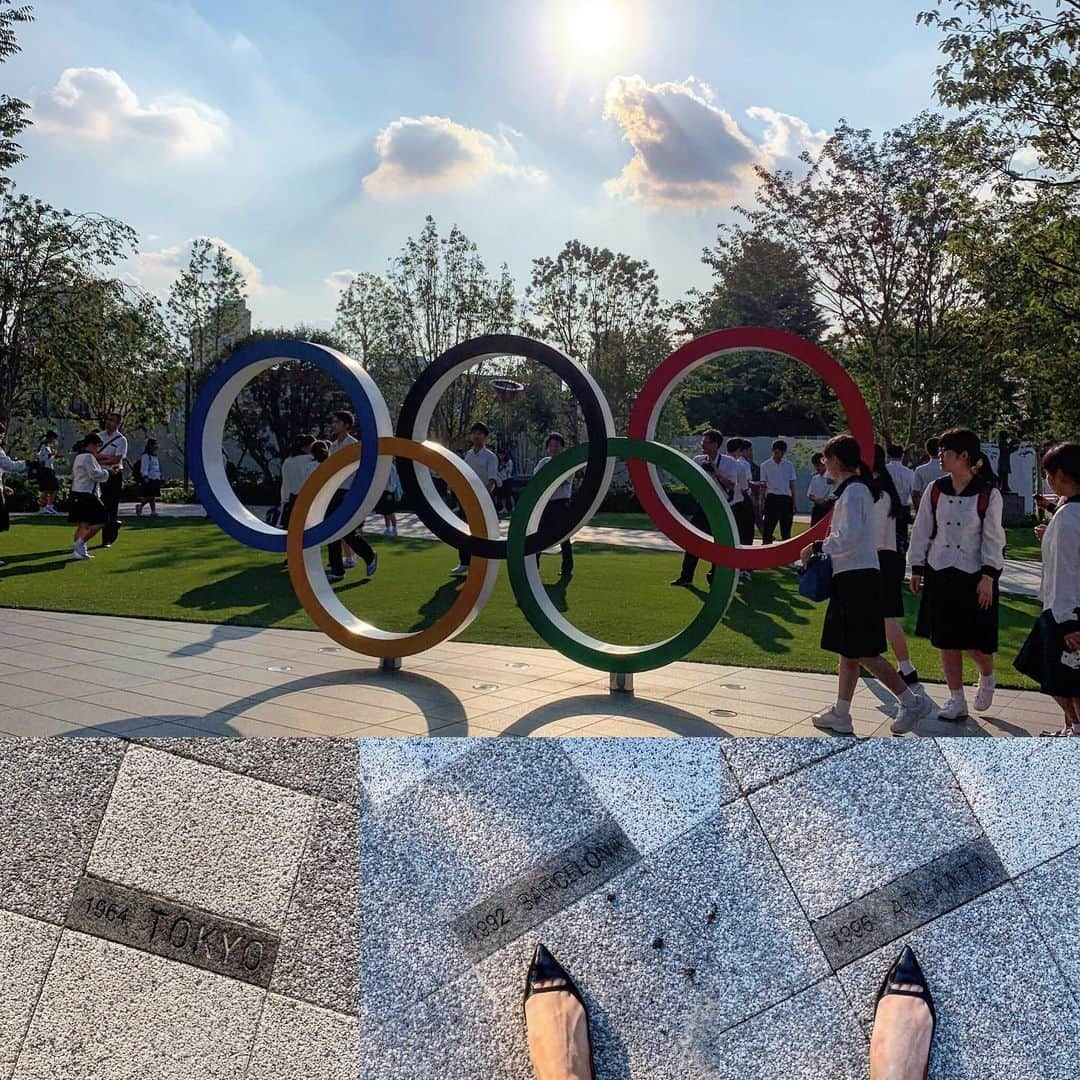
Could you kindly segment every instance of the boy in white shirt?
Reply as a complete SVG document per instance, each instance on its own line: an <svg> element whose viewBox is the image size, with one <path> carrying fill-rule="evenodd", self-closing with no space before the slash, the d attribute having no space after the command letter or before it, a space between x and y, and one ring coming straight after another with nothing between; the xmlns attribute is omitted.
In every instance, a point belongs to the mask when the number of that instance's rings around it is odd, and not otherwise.
<svg viewBox="0 0 1080 1080"><path fill-rule="evenodd" d="M912 493L914 485L915 473L903 464L904 447L891 443L887 448L888 461L887 468L901 502L901 511L896 521L897 537L897 551L906 555L909 541L909 529L912 519Z"/></svg>
<svg viewBox="0 0 1080 1080"><path fill-rule="evenodd" d="M812 455L811 462L816 472L811 478L808 490L808 498L812 505L811 512L811 525L815 524L825 516L832 507L834 482L827 472L823 454L816 453Z"/></svg>
<svg viewBox="0 0 1080 1080"><path fill-rule="evenodd" d="M694 458L709 475L730 501L737 491L739 474L735 458L722 454L723 435L716 428L710 428L702 434L701 454ZM690 553L684 555L680 575L669 584L678 587L692 586L698 558ZM696 505L689 521L697 528L709 533L710 527L704 511ZM711 585L713 573L711 569L707 575L707 580Z"/></svg>
<svg viewBox="0 0 1080 1080"><path fill-rule="evenodd" d="M569 527L569 506L572 495L572 484L573 478L572 474L565 477L555 490L541 516L540 528L557 523L561 532ZM533 472L534 476L558 454L565 449L565 439L559 432L550 432L546 441L547 456L541 458L535 466ZM569 536L560 543L561 564L560 577L565 581L573 575L573 561L572 544ZM539 552L535 557L539 565Z"/></svg>
<svg viewBox="0 0 1080 1080"><path fill-rule="evenodd" d="M497 455L485 446L490 431L485 424L479 422L474 424L470 432L471 447L463 454L463 460L476 474L492 496L498 484L499 465ZM450 571L452 576L462 576L468 573L470 558L469 553L459 549L459 564Z"/></svg>
<svg viewBox="0 0 1080 1080"><path fill-rule="evenodd" d="M8 531L10 518L6 502L6 490L3 480L4 470L15 473L25 473L27 467L25 461L15 460L7 455L3 445L6 435L6 426L0 422L0 532ZM4 562L0 560L0 566Z"/></svg>
<svg viewBox="0 0 1080 1080"><path fill-rule="evenodd" d="M763 543L768 544L773 542L775 528L779 525L781 537L785 541L791 536L795 504L796 471L792 462L784 458L788 448L785 440L776 440L773 444L771 457L761 465L761 479L765 486L765 500L762 530Z"/></svg>
<svg viewBox="0 0 1080 1080"><path fill-rule="evenodd" d="M927 440L924 447L929 459L913 470L911 498L914 511L917 512L922 496L935 480L946 476L939 459L940 446L938 438L932 437Z"/></svg>

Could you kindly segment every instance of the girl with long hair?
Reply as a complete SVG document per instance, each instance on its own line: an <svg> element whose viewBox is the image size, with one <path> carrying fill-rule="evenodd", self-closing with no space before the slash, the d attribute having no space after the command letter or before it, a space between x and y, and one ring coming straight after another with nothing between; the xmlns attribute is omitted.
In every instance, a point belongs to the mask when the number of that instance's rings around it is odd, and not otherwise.
<svg viewBox="0 0 1080 1080"><path fill-rule="evenodd" d="M967 651L980 672L973 705L976 712L985 712L992 704L995 686L994 655L998 647L999 598L998 581L1003 568L1006 537L1003 524L1003 501L990 464L974 431L958 428L946 432L939 440L940 465L945 475L931 483L921 498L910 542L911 591L921 597L916 633L929 639L939 651L951 699L940 712L940 719L961 723L969 716L963 682L963 654Z"/></svg>

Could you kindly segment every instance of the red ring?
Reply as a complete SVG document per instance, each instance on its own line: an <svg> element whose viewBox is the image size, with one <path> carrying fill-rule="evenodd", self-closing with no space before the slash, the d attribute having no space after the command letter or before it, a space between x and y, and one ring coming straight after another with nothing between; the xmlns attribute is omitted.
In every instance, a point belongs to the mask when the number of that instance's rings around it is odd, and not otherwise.
<svg viewBox="0 0 1080 1080"><path fill-rule="evenodd" d="M857 385L843 367L820 347L796 335L783 331L760 327L738 327L711 332L680 347L662 362L639 393L629 418L628 437L652 441L661 409L677 382L693 368L721 353L746 349L768 350L800 361L822 377L838 397L851 432L860 444L863 460L872 468L874 440L873 421ZM664 503L647 462L631 459L627 464L633 488L645 512L668 538L694 556L732 569L753 570L774 568L796 561L805 545L828 535L828 516L800 536L768 546L726 546L704 537Z"/></svg>

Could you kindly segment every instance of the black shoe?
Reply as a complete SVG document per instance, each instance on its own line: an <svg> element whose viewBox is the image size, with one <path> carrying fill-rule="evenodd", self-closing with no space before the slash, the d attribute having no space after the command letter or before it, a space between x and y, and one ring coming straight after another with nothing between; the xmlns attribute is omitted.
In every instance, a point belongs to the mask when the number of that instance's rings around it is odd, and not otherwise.
<svg viewBox="0 0 1080 1080"><path fill-rule="evenodd" d="M568 992L580 1003L585 1014L587 1026L589 1021L588 1008L579 990L571 977L552 955L542 943L538 943L526 977L526 984L523 999L523 1010L531 997L535 994L550 992ZM589 1036L589 1049L590 1077L595 1080L596 1074L591 1041ZM556 985L540 987L535 986L540 982L552 982Z"/></svg>
<svg viewBox="0 0 1080 1080"><path fill-rule="evenodd" d="M917 670L913 670L910 674L905 674L897 670L897 674L902 678L906 685L910 686L914 686L920 683L919 675L918 675Z"/></svg>
<svg viewBox="0 0 1080 1080"><path fill-rule="evenodd" d="M693 583L689 580L681 578L677 578L669 583L672 587L691 587Z"/></svg>
<svg viewBox="0 0 1080 1080"><path fill-rule="evenodd" d="M570 579L573 575L573 566L561 568L560 577L562 579Z"/></svg>
<svg viewBox="0 0 1080 1080"><path fill-rule="evenodd" d="M876 998L875 1009L884 997L891 995L916 997L924 1001L929 1009L932 1021L931 1038L931 1053L934 1033L936 1029L936 1012L931 994L928 988L925 976L910 946L905 945L899 956L885 976ZM893 983L915 985L919 990L902 990L894 987ZM929 1055L924 1077L928 1075L929 1067Z"/></svg>

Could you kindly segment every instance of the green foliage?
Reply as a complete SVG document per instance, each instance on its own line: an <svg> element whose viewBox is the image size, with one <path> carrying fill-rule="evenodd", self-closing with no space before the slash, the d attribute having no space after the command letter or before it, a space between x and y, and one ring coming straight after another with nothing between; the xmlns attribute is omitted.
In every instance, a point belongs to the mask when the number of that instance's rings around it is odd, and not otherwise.
<svg viewBox="0 0 1080 1080"><path fill-rule="evenodd" d="M0 195L6 190L12 181L4 173L26 158L15 139L31 122L27 115L30 106L22 100L2 94L0 98ZM32 8L28 5L14 6L13 0L0 0L0 63L21 51L15 33L16 24L32 21Z"/></svg>

